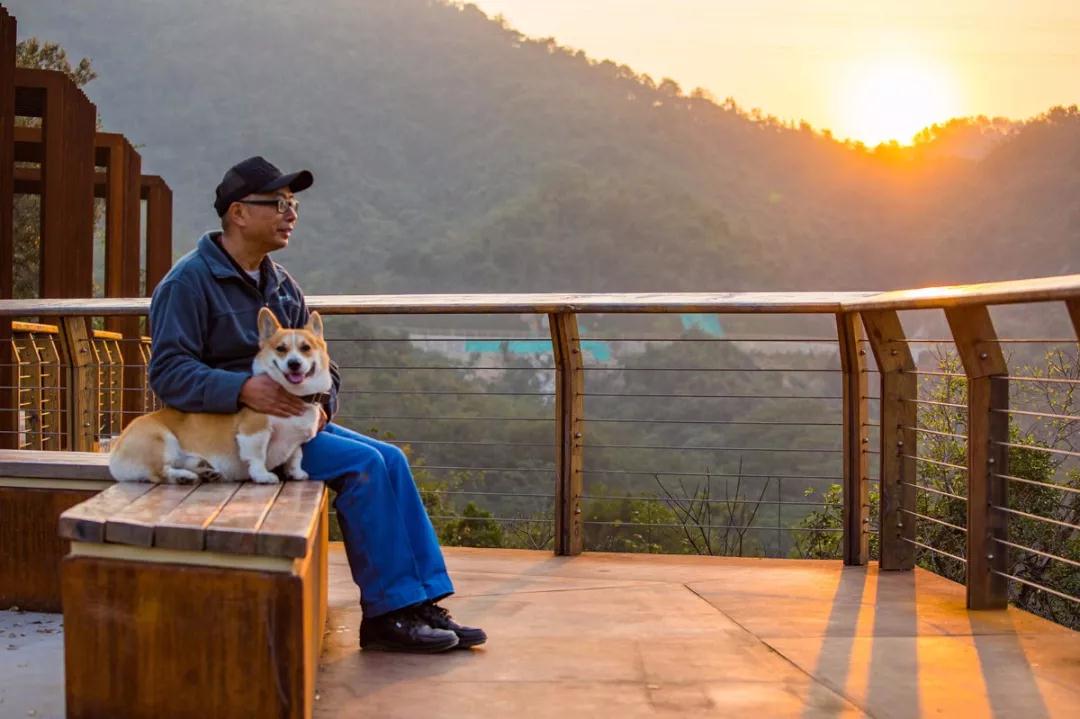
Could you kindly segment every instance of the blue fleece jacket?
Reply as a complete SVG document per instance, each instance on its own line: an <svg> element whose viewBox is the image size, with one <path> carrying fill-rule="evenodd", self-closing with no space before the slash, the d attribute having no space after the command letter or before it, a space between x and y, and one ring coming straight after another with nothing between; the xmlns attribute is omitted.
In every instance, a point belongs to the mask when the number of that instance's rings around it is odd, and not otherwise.
<svg viewBox="0 0 1080 719"><path fill-rule="evenodd" d="M239 410L239 396L242 385L252 374L252 362L258 350L257 314L262 306L270 308L284 327L299 328L306 324L309 314L301 289L285 270L267 256L261 266L261 290L218 244L221 232L209 232L200 239L196 249L179 260L154 291L151 304L152 354L149 369L150 387L166 405L187 412L233 413ZM336 412L340 375L336 365L332 364L333 389L323 405L330 417Z"/></svg>

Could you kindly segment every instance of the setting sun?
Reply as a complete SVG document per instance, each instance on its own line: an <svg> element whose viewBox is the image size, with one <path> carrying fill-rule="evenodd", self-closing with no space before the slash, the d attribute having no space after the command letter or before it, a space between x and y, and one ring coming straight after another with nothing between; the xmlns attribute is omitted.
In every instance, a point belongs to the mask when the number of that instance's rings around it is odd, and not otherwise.
<svg viewBox="0 0 1080 719"><path fill-rule="evenodd" d="M905 59L888 59L860 65L852 70L838 89L840 110L838 114L844 124L839 133L871 145L892 140L907 144L920 129L937 122L944 122L960 112L961 108L954 85L948 72L921 61Z"/></svg>

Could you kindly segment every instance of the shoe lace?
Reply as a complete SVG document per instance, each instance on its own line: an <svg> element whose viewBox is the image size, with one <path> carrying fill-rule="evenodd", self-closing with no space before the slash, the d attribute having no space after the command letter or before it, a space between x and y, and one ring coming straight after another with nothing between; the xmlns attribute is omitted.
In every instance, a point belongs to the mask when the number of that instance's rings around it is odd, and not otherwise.
<svg viewBox="0 0 1080 719"><path fill-rule="evenodd" d="M419 609L418 615L429 623L434 622L442 623L450 620L450 614L448 610L435 604L422 604Z"/></svg>

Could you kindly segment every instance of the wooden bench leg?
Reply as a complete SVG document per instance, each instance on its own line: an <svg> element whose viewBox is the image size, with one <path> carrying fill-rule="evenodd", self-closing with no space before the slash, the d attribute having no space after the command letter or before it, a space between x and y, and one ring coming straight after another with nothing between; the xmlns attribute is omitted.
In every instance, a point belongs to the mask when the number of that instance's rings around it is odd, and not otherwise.
<svg viewBox="0 0 1080 719"><path fill-rule="evenodd" d="M326 512L307 558L294 561L291 572L166 563L74 554L63 562L67 717L77 719L83 717L310 717L313 709L315 677L325 618Z"/></svg>
<svg viewBox="0 0 1080 719"><path fill-rule="evenodd" d="M65 510L96 495L97 489L77 490L0 486L0 606L0 610L15 606L28 611L61 612L60 565L68 550L68 542L57 535L57 527L60 515Z"/></svg>

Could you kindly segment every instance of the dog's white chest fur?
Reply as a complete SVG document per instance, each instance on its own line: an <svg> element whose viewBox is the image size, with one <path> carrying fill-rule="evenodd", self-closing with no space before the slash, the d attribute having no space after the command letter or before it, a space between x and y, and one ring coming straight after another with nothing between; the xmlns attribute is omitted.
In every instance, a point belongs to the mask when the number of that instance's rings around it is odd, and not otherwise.
<svg viewBox="0 0 1080 719"><path fill-rule="evenodd" d="M311 404L303 415L285 418L270 416L270 429L271 433L266 456L266 467L271 469L281 466L295 452L297 448L311 439L317 434L320 416L318 405Z"/></svg>

